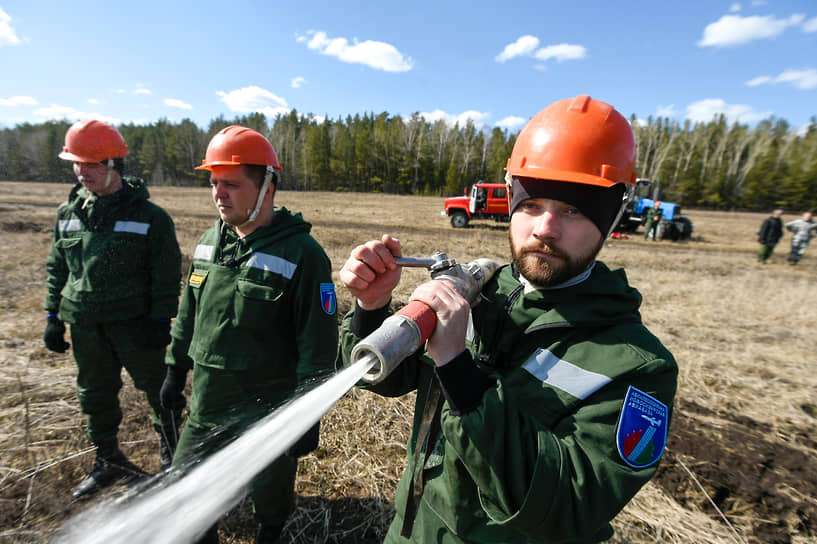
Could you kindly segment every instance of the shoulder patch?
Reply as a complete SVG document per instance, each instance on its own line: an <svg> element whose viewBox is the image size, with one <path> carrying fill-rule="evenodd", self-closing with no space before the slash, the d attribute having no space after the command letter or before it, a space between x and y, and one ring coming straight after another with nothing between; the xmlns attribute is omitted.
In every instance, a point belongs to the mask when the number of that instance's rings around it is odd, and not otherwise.
<svg viewBox="0 0 817 544"><path fill-rule="evenodd" d="M630 386L626 395L619 418L616 435L616 446L623 461L628 465L634 468L645 468L657 462L661 457L666 446L668 417L668 411L667 406L650 395Z"/></svg>
<svg viewBox="0 0 817 544"><path fill-rule="evenodd" d="M334 315L337 307L337 303L334 285L333 283L320 283L320 298L323 311L328 315Z"/></svg>

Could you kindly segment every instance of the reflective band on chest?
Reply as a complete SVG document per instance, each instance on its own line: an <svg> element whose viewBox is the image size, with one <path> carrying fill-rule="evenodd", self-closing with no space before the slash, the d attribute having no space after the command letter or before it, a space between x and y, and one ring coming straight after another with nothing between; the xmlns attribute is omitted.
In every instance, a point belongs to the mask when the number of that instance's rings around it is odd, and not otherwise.
<svg viewBox="0 0 817 544"><path fill-rule="evenodd" d="M63 232L78 231L82 230L82 225L79 219L72 219L68 220L59 220L59 230Z"/></svg>
<svg viewBox="0 0 817 544"><path fill-rule="evenodd" d="M278 274L288 279L291 279L297 267L297 265L279 257L263 253L253 253L250 257L244 264L244 266L255 268Z"/></svg>
<svg viewBox="0 0 817 544"><path fill-rule="evenodd" d="M114 226L114 232L125 232L144 235L148 233L150 227L149 223L130 221L117 221Z"/></svg>
<svg viewBox="0 0 817 544"><path fill-rule="evenodd" d="M193 259L203 260L208 262L212 260L214 250L214 246L210 245L197 245L195 249Z"/></svg>
<svg viewBox="0 0 817 544"><path fill-rule="evenodd" d="M574 364L559 358L549 351L538 348L521 367L543 382L566 392L579 399L584 399L613 380L609 377L583 369Z"/></svg>

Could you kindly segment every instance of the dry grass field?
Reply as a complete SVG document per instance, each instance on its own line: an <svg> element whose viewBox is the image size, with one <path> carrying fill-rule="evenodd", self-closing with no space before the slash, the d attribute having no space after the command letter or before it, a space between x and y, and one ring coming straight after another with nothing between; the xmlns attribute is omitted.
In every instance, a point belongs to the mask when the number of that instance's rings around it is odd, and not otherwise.
<svg viewBox="0 0 817 544"><path fill-rule="evenodd" d="M693 211L687 213L694 224L693 240L681 243L644 241L640 235L608 242L600 257L611 267L625 267L630 280L643 294L642 319L676 356L680 369L679 391L667 449L658 475L615 520L615 543L817 543L817 243L796 268L784 263L791 235L786 235L767 266L755 263L755 233L766 214ZM70 354L58 355L46 350L42 343L45 266L56 205L66 197L70 185L0 182L0 527L0 542L44 542L69 517L119 489L88 501L71 501L70 491L90 467L94 455L84 435L74 387L75 368ZM287 542L379 543L392 514L392 493L403 468L413 397L387 399L353 389L324 417L320 448L301 460L297 482L298 510L286 527ZM378 195L280 192L275 202L302 213L332 260L336 275L353 246L388 231L403 241L405 256L423 257L442 250L461 263L482 256L507 262L507 226L485 222L455 231L441 214L442 198ZM186 264L198 236L216 219L207 188L151 188L152 198L173 216ZM126 415L120 433L123 450L146 471L158 470L158 441L149 424L147 406L127 378L121 397ZM223 543L250 543L253 524L245 502L223 519L220 531ZM407 268L395 299L404 303L414 286L428 277L425 271ZM350 308L352 298L338 285L340 314Z"/></svg>

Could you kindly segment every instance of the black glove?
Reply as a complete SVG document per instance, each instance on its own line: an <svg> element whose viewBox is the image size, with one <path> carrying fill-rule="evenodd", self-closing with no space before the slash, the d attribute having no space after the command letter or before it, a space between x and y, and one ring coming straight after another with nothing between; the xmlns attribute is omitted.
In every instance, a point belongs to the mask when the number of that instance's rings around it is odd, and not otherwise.
<svg viewBox="0 0 817 544"><path fill-rule="evenodd" d="M293 457L299 457L311 452L317 448L319 440L319 436L320 420L315 425L308 430L286 451L286 454Z"/></svg>
<svg viewBox="0 0 817 544"><path fill-rule="evenodd" d="M168 410L179 410L185 407L186 401L183 391L185 386L188 370L174 365L168 365L165 378L160 390L160 400L162 407Z"/></svg>
<svg viewBox="0 0 817 544"><path fill-rule="evenodd" d="M147 346L154 348L163 348L171 343L170 326L170 319L146 319L143 325L144 341Z"/></svg>
<svg viewBox="0 0 817 544"><path fill-rule="evenodd" d="M59 320L55 313L49 313L47 319L47 325L43 337L45 345L50 350L59 353L63 353L70 347L69 343L65 341L64 336L66 329L63 321Z"/></svg>

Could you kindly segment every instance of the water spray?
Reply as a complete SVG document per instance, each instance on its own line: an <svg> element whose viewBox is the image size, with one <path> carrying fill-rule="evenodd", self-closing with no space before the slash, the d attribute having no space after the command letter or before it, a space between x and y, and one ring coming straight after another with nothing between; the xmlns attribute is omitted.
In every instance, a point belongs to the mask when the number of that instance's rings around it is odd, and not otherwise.
<svg viewBox="0 0 817 544"><path fill-rule="evenodd" d="M233 442L199 463L181 478L160 478L126 496L104 502L72 518L57 533L54 541L61 544L105 544L127 540L130 544L181 544L195 541L222 515L238 503L254 477L281 455L325 414L338 400L360 380L375 383L381 380L427 340L436 326L436 315L430 307L420 301L413 301L383 322L381 326L354 347L350 366L257 422ZM433 280L448 279L473 307L483 286L499 267L495 261L478 259L464 266L438 252L430 259L396 258L399 266L429 268Z"/></svg>
<svg viewBox="0 0 817 544"><path fill-rule="evenodd" d="M436 325L436 314L428 305L420 301L414 300L384 321L379 328L355 345L351 353L351 360L353 364L363 360L375 359L368 371L363 375L363 381L374 384L383 380L406 358L422 346L432 333ZM464 265L458 264L443 253L437 253L430 258L417 259L413 258L394 258L398 266L429 268L433 280L446 280L452 283L458 292L473 306L478 299L479 294L485 284L501 265L492 260L481 258Z"/></svg>

